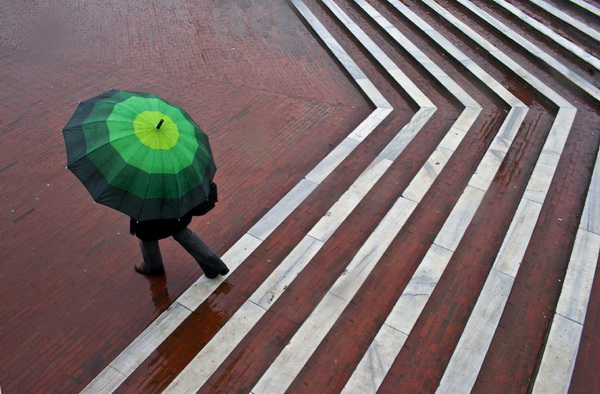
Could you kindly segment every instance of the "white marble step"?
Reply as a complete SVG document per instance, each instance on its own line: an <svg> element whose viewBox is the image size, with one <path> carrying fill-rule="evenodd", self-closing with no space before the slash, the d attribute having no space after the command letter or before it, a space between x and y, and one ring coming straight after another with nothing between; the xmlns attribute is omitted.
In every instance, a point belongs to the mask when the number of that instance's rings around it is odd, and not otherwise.
<svg viewBox="0 0 600 394"><path fill-rule="evenodd" d="M365 0L354 0L360 8L435 79L466 107L439 145L333 286L254 388L253 393L284 392L339 317L454 153L482 110L479 104L416 45ZM359 393L375 392L398 354L457 247L509 149L527 112L527 107L467 55L400 1L388 0L397 10L413 21L433 40L439 44L474 77L481 81L511 108L497 134L437 237L343 391ZM364 30L332 0L323 0L331 12L366 49L400 87L410 95L420 109L354 183L168 388L166 392L196 392L294 280L378 181L436 111L432 102L387 54L378 47ZM455 17L434 0L423 0L424 4L451 23L556 105L559 110L496 261L440 385L439 392L469 391L483 361L536 223L576 112L575 106L477 33L465 22ZM565 335L580 336L600 245L600 177L597 170L592 180L560 300L534 391L539 392L567 392L579 341L566 340ZM334 38L301 0L291 0L294 6L373 104L375 110L233 246L223 257L233 271L262 243L378 126L393 110L391 105ZM166 311L162 314L89 385L84 392L113 392L225 279L208 280L202 276ZM477 16L554 69L594 98L600 99L600 90L504 24L469 1L458 0ZM502 0L493 0L526 22L597 68L597 59ZM597 31L560 12L553 13L595 39ZM598 16L598 8L582 0L572 2ZM544 9L555 10L553 6L541 0L529 0Z"/></svg>
<svg viewBox="0 0 600 394"><path fill-rule="evenodd" d="M302 271L314 256L389 168L393 162L424 125L436 109L428 98L404 75L396 80L399 85L417 93L417 102L427 106L419 110L410 123L403 127L371 165L355 182L311 230L304 239L253 294L240 310L234 314L221 330L227 334L217 335L197 355L169 386L168 391L178 391L182 388L193 391L200 388L221 363L276 301L284 291ZM370 49L382 65L387 65L389 71L398 69L372 42L368 42ZM310 10L298 2L296 5L312 26L322 26ZM244 311L249 308L254 308L254 313L252 319L246 317ZM250 305L252 303L261 306L264 310L257 310ZM385 157L381 156L386 152Z"/></svg>
<svg viewBox="0 0 600 394"><path fill-rule="evenodd" d="M590 187L587 194L584 211L589 213L582 216L559 299L533 388L533 392L537 394L548 393L567 393L570 383L576 360L595 274L600 253L600 233L589 230L597 228L600 223L600 213L590 207L598 205L598 198L600 171L600 151L597 155Z"/></svg>
<svg viewBox="0 0 600 394"><path fill-rule="evenodd" d="M232 272L241 265L244 260L309 196L316 187L336 169L339 165L392 111L392 107L322 24L315 19L313 27L321 37L332 53L361 88L365 94L377 108L354 130L299 183L224 254L222 258ZM89 393L102 393L111 392L123 383L127 378L179 325L186 318L170 309L164 312L83 390ZM225 280L221 277L209 280L202 275L174 304L194 310ZM116 367L124 364L122 360L128 360L126 369L120 370Z"/></svg>
<svg viewBox="0 0 600 394"><path fill-rule="evenodd" d="M594 5L593 5L586 1L582 0L568 0L571 2L586 10L595 15L600 17L600 8Z"/></svg>
<svg viewBox="0 0 600 394"><path fill-rule="evenodd" d="M546 25L531 17L513 5L503 0L493 0L498 4L538 31L550 38L564 48L577 56L585 62L591 65L598 70L600 70L600 60L580 47L556 33ZM569 17L555 8L542 1L533 1L537 4L552 11L556 16ZM597 38L596 39L600 38L599 34L590 28L585 30ZM574 23L574 25L583 28L584 24L580 22L578 23Z"/></svg>
<svg viewBox="0 0 600 394"><path fill-rule="evenodd" d="M475 63L467 56L409 8L399 2L395 1L391 4L406 17L414 22L420 29L448 51L451 56L468 66L475 76L509 104L513 106L475 172L469 181L469 185L461 196L439 233L436 239L419 266L390 314L344 389L347 393L375 392L387 374L395 358L400 352L407 337L411 332L427 301L433 292L443 272L471 221L510 147L513 140L527 112L527 107ZM374 357L380 354L381 343L385 343L385 357ZM510 136L509 140L499 136ZM372 360L378 361L375 365Z"/></svg>
<svg viewBox="0 0 600 394"><path fill-rule="evenodd" d="M569 24L578 30L584 33L597 41L600 41L600 32L592 27L562 11L562 10L543 0L528 0L532 3L545 10L549 13L555 16L562 21ZM590 4L583 1L572 1L575 3L600 17L600 9Z"/></svg>
<svg viewBox="0 0 600 394"><path fill-rule="evenodd" d="M538 58L558 72L565 76L569 80L584 91L597 100L600 100L600 91L597 87L575 72L533 43L520 35L508 26L470 1L468 0L456 0L463 5L485 22L496 29L508 38L526 50L533 56ZM478 39L479 35L476 33L471 37L480 43L484 43L490 53L494 53L498 49L485 40ZM555 97L551 100L561 107L566 106L563 104L558 104L563 100L559 97ZM549 96L552 92L545 90L544 95ZM512 69L521 73L522 67ZM568 106L573 106L569 103Z"/></svg>
<svg viewBox="0 0 600 394"><path fill-rule="evenodd" d="M525 195L521 201L488 279L485 284L463 333L448 365L438 388L438 392L470 391L480 369L509 296L521 261L530 240L544 200L549 188L558 160L570 131L577 110L557 93L553 91L530 73L521 68L519 75L551 100L560 108L546 141ZM462 21L445 11L443 16L489 51L499 60L505 62L506 66L514 64L512 60L507 64L506 55L502 54L490 43L467 27ZM514 36L512 30L468 1L458 0L465 6L510 37ZM538 47L534 55L541 57L545 56ZM525 45L528 49L534 45ZM433 2L425 0L428 5ZM543 173L544 179L539 178ZM502 287L500 293L498 285Z"/></svg>

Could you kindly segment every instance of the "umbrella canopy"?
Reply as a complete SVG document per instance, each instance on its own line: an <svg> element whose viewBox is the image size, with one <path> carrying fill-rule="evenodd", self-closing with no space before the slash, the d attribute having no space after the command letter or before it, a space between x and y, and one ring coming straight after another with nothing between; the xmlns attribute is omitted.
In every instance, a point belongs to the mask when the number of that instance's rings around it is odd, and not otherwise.
<svg viewBox="0 0 600 394"><path fill-rule="evenodd" d="M184 110L152 94L112 90L80 103L63 131L67 153L68 167L86 187L95 201L118 210L138 220L165 219L180 218L207 198L216 168L207 137Z"/></svg>

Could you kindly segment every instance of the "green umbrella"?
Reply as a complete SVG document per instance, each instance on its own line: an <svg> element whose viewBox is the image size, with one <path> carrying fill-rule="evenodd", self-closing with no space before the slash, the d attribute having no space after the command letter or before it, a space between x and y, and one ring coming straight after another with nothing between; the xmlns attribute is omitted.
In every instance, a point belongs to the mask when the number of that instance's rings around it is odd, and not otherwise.
<svg viewBox="0 0 600 394"><path fill-rule="evenodd" d="M207 137L184 110L152 94L112 90L80 103L63 131L67 152L68 167L86 187L95 201L118 210L138 220L165 219L180 218L207 198L216 168Z"/></svg>

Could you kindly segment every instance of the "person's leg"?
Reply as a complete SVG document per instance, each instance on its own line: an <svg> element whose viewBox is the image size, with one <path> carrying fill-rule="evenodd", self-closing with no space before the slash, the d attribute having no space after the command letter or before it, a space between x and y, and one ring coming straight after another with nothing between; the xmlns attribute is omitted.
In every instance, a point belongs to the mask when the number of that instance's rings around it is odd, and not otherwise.
<svg viewBox="0 0 600 394"><path fill-rule="evenodd" d="M193 256L204 272L207 277L213 278L220 274L221 275L226 275L229 271L225 264L193 231L186 227L186 228L172 237L183 246L185 250Z"/></svg>
<svg viewBox="0 0 600 394"><path fill-rule="evenodd" d="M143 262L140 264L135 264L134 267L136 271L143 274L154 275L161 275L165 273L161 254L158 241L147 241L139 240L139 243L143 258Z"/></svg>

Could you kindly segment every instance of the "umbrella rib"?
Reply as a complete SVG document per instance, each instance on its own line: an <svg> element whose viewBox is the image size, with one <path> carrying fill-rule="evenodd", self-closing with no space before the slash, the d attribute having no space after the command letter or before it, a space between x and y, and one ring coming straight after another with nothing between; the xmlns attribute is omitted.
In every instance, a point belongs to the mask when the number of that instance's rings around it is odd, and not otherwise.
<svg viewBox="0 0 600 394"><path fill-rule="evenodd" d="M121 207L122 207L124 201L128 194L131 194L140 198L142 202L140 209L137 216L139 217L141 214L142 208L145 203L145 196L147 192L148 188L150 182L147 183L147 188L145 192L143 197L138 196L129 189L127 189L124 187L118 187L125 191L124 192L121 199L117 205L116 204L118 210L122 211ZM125 164L117 173L121 172L126 166L131 166L135 167L139 171L145 171L140 168L133 165L127 162L120 152L116 151L123 160ZM139 146L136 152L137 154L142 148L142 146ZM112 184L112 179L108 182ZM128 186L131 186L131 181Z"/></svg>
<svg viewBox="0 0 600 394"><path fill-rule="evenodd" d="M180 177L175 177L176 180L175 185L176 183L177 193L178 208L179 216L181 216L181 197L182 197L181 193L181 189L180 184L181 180ZM171 158L171 161L173 161L173 158ZM175 163L171 163L172 166Z"/></svg>
<svg viewBox="0 0 600 394"><path fill-rule="evenodd" d="M77 158L73 160L73 163L85 157L90 155L90 154L106 147L107 144L104 144L91 148L90 150L86 149L85 154L84 152L83 156ZM136 136L134 135L126 135L113 140L109 140L109 144L110 144L114 141L119 141L126 138L130 138ZM116 148L115 149L113 145L113 150L114 148L116 152ZM117 150L117 153L121 154ZM122 154L121 157L123 157Z"/></svg>
<svg viewBox="0 0 600 394"><path fill-rule="evenodd" d="M142 198L142 202L137 216L141 218L144 208L145 204L146 206L147 198ZM152 175L152 173L150 173L150 176L148 181L146 184L146 188L144 193L144 197L146 197L148 193L148 191L150 187L151 181L150 179ZM154 163L156 159L156 154L154 154L152 159L153 163L152 167L154 167Z"/></svg>
<svg viewBox="0 0 600 394"><path fill-rule="evenodd" d="M100 170L98 167L95 167L95 171L85 178L86 179L81 179L82 184L87 188L91 195L94 201L98 202L104 194L108 186L104 186L100 191L95 193L91 193L91 190L88 183L87 182L88 180L94 178L94 175L99 173L106 179L105 175ZM107 182L107 185L109 185L109 182Z"/></svg>

